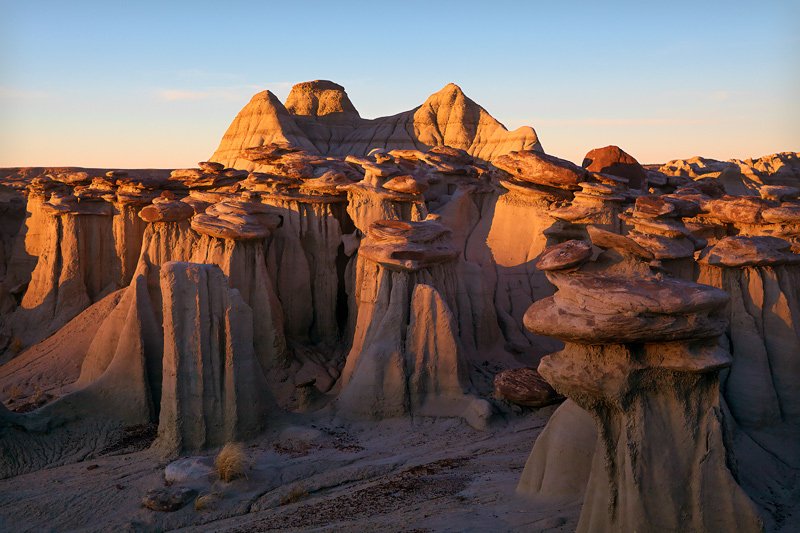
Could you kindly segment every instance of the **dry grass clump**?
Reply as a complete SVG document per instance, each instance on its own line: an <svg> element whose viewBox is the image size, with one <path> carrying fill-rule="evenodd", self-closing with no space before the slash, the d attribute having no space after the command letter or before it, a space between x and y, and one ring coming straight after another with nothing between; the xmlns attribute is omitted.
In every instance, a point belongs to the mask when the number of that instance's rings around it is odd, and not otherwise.
<svg viewBox="0 0 800 533"><path fill-rule="evenodd" d="M296 483L298 484L293 485L289 492L289 493L282 495L280 499L282 505L287 505L298 501L308 496L309 492L301 483Z"/></svg>
<svg viewBox="0 0 800 533"><path fill-rule="evenodd" d="M213 508L213 501L215 497L213 493L203 495L199 495L196 499L194 503L194 507L196 511L200 511L209 510Z"/></svg>
<svg viewBox="0 0 800 533"><path fill-rule="evenodd" d="M213 510L213 502L217 499L223 499L224 495L221 490L215 491L218 481L213 482L209 494L202 494L197 497L194 504L195 511Z"/></svg>
<svg viewBox="0 0 800 533"><path fill-rule="evenodd" d="M3 390L10 400L15 400L15 401L25 397L25 393L23 389L17 385L12 384L6 386Z"/></svg>
<svg viewBox="0 0 800 533"><path fill-rule="evenodd" d="M215 464L219 478L226 482L245 476L245 472L248 464L247 457L244 451L243 445L239 443L227 443L222 449L215 460Z"/></svg>
<svg viewBox="0 0 800 533"><path fill-rule="evenodd" d="M31 401L33 404L40 405L48 402L49 397L37 384L34 388L34 391L31 397Z"/></svg>

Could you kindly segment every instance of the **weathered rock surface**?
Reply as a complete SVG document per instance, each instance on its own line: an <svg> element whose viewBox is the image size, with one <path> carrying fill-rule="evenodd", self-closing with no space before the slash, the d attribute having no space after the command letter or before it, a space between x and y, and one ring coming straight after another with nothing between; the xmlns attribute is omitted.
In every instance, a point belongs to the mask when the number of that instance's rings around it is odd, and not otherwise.
<svg viewBox="0 0 800 533"><path fill-rule="evenodd" d="M728 302L728 296L724 291L705 285L681 281L578 274L574 275L549 272L548 279L560 289L554 296L536 302L525 314L525 325L534 332L577 342L586 342L594 344L613 344L625 340L631 342L638 340L654 342L719 336L726 329L727 321L708 313Z"/></svg>
<svg viewBox="0 0 800 533"><path fill-rule="evenodd" d="M540 257L536 264L536 268L542 271L559 270L568 269L577 266L592 255L591 245L583 241L571 240L566 242L546 248Z"/></svg>
<svg viewBox="0 0 800 533"><path fill-rule="evenodd" d="M366 155L375 148L423 150L442 145L465 150L471 155L487 161L514 150L542 150L533 128L523 127L510 132L467 96L455 84L450 84L411 111L371 120L361 118L342 87L329 81L319 80L296 85L283 106L269 90L257 94L239 114L229 128L211 159L229 167L258 171L258 165L239 156L242 150L274 143L328 155Z"/></svg>
<svg viewBox="0 0 800 533"><path fill-rule="evenodd" d="M571 190L580 190L579 184L586 181L587 171L568 161L536 151L515 151L492 160L492 164L510 174L513 179L536 184L561 188Z"/></svg>
<svg viewBox="0 0 800 533"><path fill-rule="evenodd" d="M582 166L589 171L609 174L627 179L629 187L635 189L643 189L647 181L647 175L643 167L639 164L637 160L625 152L621 148L612 145L601 148L593 149L585 155Z"/></svg>
<svg viewBox="0 0 800 533"><path fill-rule="evenodd" d="M339 410L370 417L397 416L410 413L433 415L458 416L472 400L466 394L470 386L468 364L460 343L455 298L455 267L452 255L447 262L426 263L410 263L402 257L399 265L390 260L387 265L375 259L389 257L399 244L420 241L441 246L449 232L437 223L429 221L414 225L382 221L373 225L366 243L359 251L356 282L358 314L353 344L342 373L342 390L337 401ZM367 246L391 250L387 252L362 253Z"/></svg>
<svg viewBox="0 0 800 533"><path fill-rule="evenodd" d="M175 488L153 489L149 491L142 499L142 504L152 510L163 512L173 512L178 510L194 499L198 495L195 489L185 488Z"/></svg>
<svg viewBox="0 0 800 533"><path fill-rule="evenodd" d="M268 93L256 96L232 125L219 150L226 157L173 172L66 168L0 171L0 364L0 383L47 390L0 412L0 478L75 461L109 448L130 425L162 424L156 447L169 455L251 437L277 423L284 409L311 416L459 416L478 430L519 408L492 400L493 389L508 401L540 403L553 392L519 368L536 366L547 352L541 370L568 397L536 443L518 489L524 493L575 496L588 492L581 529L622 529L730 529L729 516L741 530L757 524L732 475L764 509L774 501L759 497L788 490L798 458L798 334L797 253L800 249L800 209L795 154L779 154L745 162L694 161L675 169L645 170L615 146L591 151L585 168L542 153L530 128L509 133L454 87L447 88L413 111L372 121L361 118L341 87L328 81L296 85L284 106ZM27 213L2 211L5 204L24 206L27 193ZM658 508L643 521L641 509Z"/></svg>
<svg viewBox="0 0 800 533"><path fill-rule="evenodd" d="M494 382L494 388L497 395L506 400L519 405L533 407L540 407L548 405L563 399L534 368L526 367L517 369L505 370L496 376Z"/></svg>
<svg viewBox="0 0 800 533"><path fill-rule="evenodd" d="M728 321L718 316L728 300L727 294L711 287L687 282L613 278L592 275L572 276L562 275L550 278L560 288L551 302L536 302L526 316L526 325L542 333L566 339L566 349L543 358L538 370L556 389L589 413L597 424L598 436L589 476L564 463L551 467L547 464L574 458L579 447L566 441L570 453L545 457L540 454L554 453L559 444L549 441L534 449L518 490L569 492L574 492L574 484L544 482L546 469L564 471L578 482L588 479L577 531L693 529L699 531L736 530L759 531L764 527L751 500L738 485L727 464L733 443L723 430L723 416L719 401L719 370L730 365L730 355L715 344ZM564 327L563 322L578 314L598 316L602 311L606 315L590 327ZM683 321L678 336L630 319L665 317L666 330ZM567 436L569 424L581 424L580 418L553 417L550 424L566 426L552 429L553 438ZM610 296L606 301L595 300L601 293ZM581 430L581 439L588 438L588 430ZM584 460L574 465L586 467Z"/></svg>
<svg viewBox="0 0 800 533"><path fill-rule="evenodd" d="M266 380L254 353L252 309L243 302L238 290L228 290L221 270L215 265L169 262L162 265L160 277L164 306L164 356L162 366L163 375L158 438L154 445L167 453L175 453L185 449L201 449L251 437L264 428L271 410L277 409L268 391Z"/></svg>

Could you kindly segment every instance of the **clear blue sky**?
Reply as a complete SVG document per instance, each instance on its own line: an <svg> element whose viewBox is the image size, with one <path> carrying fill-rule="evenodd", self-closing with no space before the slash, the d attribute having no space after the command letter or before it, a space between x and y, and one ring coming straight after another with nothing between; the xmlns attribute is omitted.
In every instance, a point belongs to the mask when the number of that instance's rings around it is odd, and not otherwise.
<svg viewBox="0 0 800 533"><path fill-rule="evenodd" d="M343 85L362 116L371 118L409 110L452 81L511 130L525 124L535 128L546 152L578 162L589 149L616 143L645 164L700 155L720 159L753 157L781 151L800 151L800 1L702 2L571 2L567 1L403 2L292 1L280 2L58 1L0 0L0 166L74 165L124 168L193 166L213 153L230 122L255 92L268 88L284 100L292 84L315 79L330 79Z"/></svg>

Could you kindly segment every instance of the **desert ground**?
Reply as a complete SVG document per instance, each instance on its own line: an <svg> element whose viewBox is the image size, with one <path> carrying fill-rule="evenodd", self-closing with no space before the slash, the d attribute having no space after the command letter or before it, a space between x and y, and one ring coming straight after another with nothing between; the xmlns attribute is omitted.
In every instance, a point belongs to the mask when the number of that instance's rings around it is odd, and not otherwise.
<svg viewBox="0 0 800 533"><path fill-rule="evenodd" d="M452 83L412 110L376 119L363 119L341 85L318 79L295 85L284 103L269 91L258 92L233 120L211 157L188 169L118 169L38 166L0 170L0 531L799 531L800 525L800 159L793 151L722 161L700 157L643 165L617 145L591 149L580 163L547 154L533 127L508 130Z"/></svg>

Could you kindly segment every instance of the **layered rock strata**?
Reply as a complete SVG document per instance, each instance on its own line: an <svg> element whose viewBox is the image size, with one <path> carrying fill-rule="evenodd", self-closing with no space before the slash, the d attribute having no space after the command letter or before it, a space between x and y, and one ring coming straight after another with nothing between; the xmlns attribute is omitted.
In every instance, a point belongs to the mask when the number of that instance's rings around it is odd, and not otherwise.
<svg viewBox="0 0 800 533"><path fill-rule="evenodd" d="M364 156L376 148L389 150L394 149L426 150L436 146L447 146L465 150L474 156L487 161L514 150L542 150L534 129L526 126L510 132L453 84L449 84L417 108L396 115L369 120L361 118L342 87L325 79L295 85L284 106L269 90L256 94L232 122L211 159L226 166L248 170L261 170L258 165L239 156L242 150L276 143L326 155L343 156L347 155Z"/></svg>
<svg viewBox="0 0 800 533"><path fill-rule="evenodd" d="M800 300L797 288L800 282L800 255L793 253L791 243L774 237L750 237L737 236L723 238L715 245L704 250L699 259L699 281L726 290L732 298L727 310L730 323L726 335L733 358L733 363L723 382L723 396L739 428L765 450L785 463L794 467L800 466L796 452L800 447L800 361L797 356L800 351Z"/></svg>
<svg viewBox="0 0 800 533"><path fill-rule="evenodd" d="M598 434L577 531L637 531L671 530L718 531L759 531L763 527L751 501L738 485L728 466L731 442L726 442L723 414L719 402L719 371L731 364L730 355L716 344L728 322L720 313L729 300L722 290L690 282L595 275L554 273L548 276L559 289L553 297L535 303L526 314L526 325L538 333L565 339L566 349L543 358L538 371L559 391L593 416ZM542 489L548 464L539 459L546 445L558 445L551 436L533 451L519 488L536 493ZM559 420L580 420L566 414Z"/></svg>
<svg viewBox="0 0 800 533"><path fill-rule="evenodd" d="M413 222L379 221L372 225L358 252L356 291L358 314L354 341L341 377L342 390L337 401L338 410L370 417L398 416L407 414L456 416L464 410L469 400L466 393L470 387L468 362L460 346L456 308L455 260L460 251L447 241L449 230L434 221Z"/></svg>

